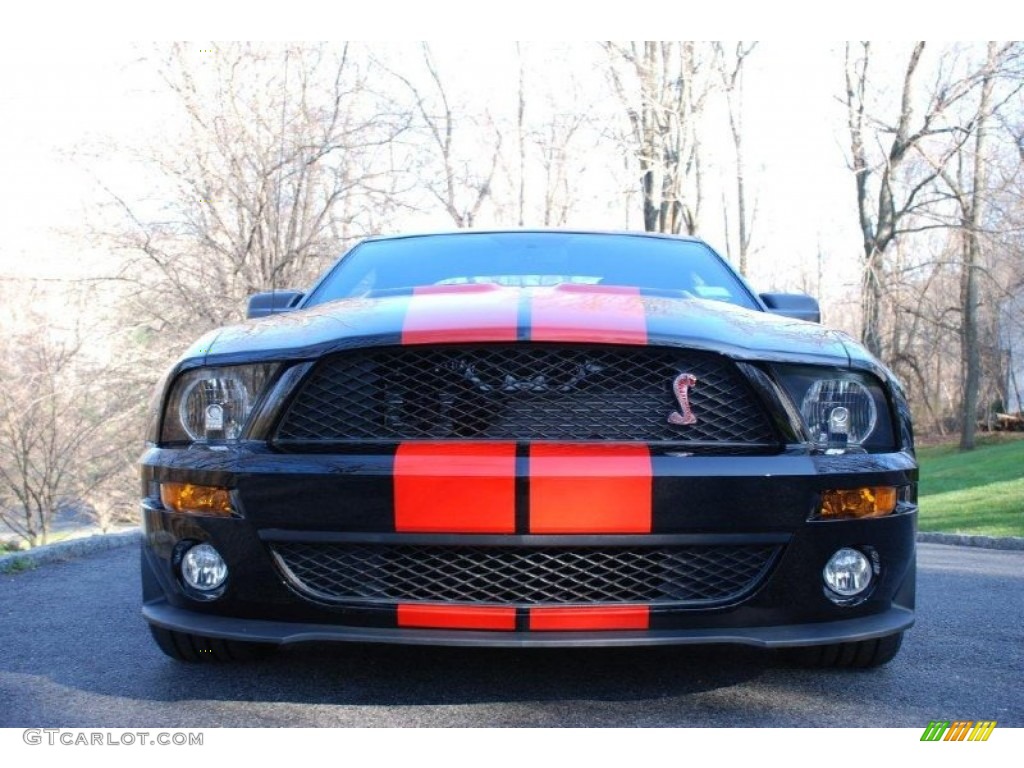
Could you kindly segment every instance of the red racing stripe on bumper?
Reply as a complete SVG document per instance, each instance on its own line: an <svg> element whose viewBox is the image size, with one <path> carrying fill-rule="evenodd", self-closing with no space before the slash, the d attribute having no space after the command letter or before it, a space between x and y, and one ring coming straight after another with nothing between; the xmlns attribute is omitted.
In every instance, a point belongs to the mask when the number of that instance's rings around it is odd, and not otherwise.
<svg viewBox="0 0 1024 768"><path fill-rule="evenodd" d="M394 489L395 531L400 532L471 533L515 533L515 486L516 448L514 443L456 443L403 443L398 447L394 462Z"/></svg>
<svg viewBox="0 0 1024 768"><path fill-rule="evenodd" d="M483 342L509 342L517 340L520 291L489 284L420 286L414 289L403 324L401 343L406 345L417 344Z"/></svg>
<svg viewBox="0 0 1024 768"><path fill-rule="evenodd" d="M536 444L529 447L529 532L536 534L650 533L652 529L652 470L650 453L647 447L632 445L578 445Z"/></svg>
<svg viewBox="0 0 1024 768"><path fill-rule="evenodd" d="M529 610L529 630L534 631L576 631L599 630L648 630L650 623L650 612L648 606L627 606L605 607L534 607Z"/></svg>
<svg viewBox="0 0 1024 768"><path fill-rule="evenodd" d="M638 288L610 286L589 286L565 284L550 290L535 292L531 305L531 341L583 342L646 345L648 340L645 304Z"/></svg>
<svg viewBox="0 0 1024 768"><path fill-rule="evenodd" d="M397 608L397 622L399 627L481 630L497 630L514 631L516 623L516 609L512 607L473 607L438 605L399 604Z"/></svg>

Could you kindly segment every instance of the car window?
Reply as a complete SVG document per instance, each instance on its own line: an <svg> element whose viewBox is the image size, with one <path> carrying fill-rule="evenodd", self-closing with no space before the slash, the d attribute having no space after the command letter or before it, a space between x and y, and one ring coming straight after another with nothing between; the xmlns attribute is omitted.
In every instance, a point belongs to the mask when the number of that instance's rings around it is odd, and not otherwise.
<svg viewBox="0 0 1024 768"><path fill-rule="evenodd" d="M507 233L468 233L374 240L362 243L349 252L317 286L304 306L310 306L332 300L407 291L420 286L489 283L514 287L554 286L559 284L610 285L664 291L756 308L753 298L727 265L702 242L605 234L511 232Z"/></svg>

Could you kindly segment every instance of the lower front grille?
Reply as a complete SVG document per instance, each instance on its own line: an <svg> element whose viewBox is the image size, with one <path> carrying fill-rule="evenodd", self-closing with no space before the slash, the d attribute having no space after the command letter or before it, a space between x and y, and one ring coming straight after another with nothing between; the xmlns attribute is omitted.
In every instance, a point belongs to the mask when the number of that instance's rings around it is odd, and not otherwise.
<svg viewBox="0 0 1024 768"><path fill-rule="evenodd" d="M508 605L653 603L687 607L710 607L738 602L755 590L764 579L782 548L776 545L607 546L476 546L397 544L280 542L270 545L276 562L293 588L311 599L330 602L441 602Z"/></svg>

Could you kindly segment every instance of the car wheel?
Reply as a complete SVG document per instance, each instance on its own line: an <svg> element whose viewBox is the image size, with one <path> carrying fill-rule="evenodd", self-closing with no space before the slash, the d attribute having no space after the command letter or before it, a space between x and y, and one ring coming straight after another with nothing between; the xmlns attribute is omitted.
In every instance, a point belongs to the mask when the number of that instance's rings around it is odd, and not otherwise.
<svg viewBox="0 0 1024 768"><path fill-rule="evenodd" d="M250 661L265 657L275 649L274 645L220 639L188 634L150 625L150 631L156 643L167 656L178 661L189 662L221 662Z"/></svg>
<svg viewBox="0 0 1024 768"><path fill-rule="evenodd" d="M826 667L839 668L870 668L884 665L893 659L901 647L903 636L902 632L869 640L790 649L789 655L792 661L801 666L820 668Z"/></svg>

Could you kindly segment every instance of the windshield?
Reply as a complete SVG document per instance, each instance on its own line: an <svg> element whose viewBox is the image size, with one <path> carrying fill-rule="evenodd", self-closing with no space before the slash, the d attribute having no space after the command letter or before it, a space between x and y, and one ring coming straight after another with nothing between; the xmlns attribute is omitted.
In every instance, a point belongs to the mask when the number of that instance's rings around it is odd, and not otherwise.
<svg viewBox="0 0 1024 768"><path fill-rule="evenodd" d="M571 284L624 286L727 302L753 309L758 308L750 294L732 271L706 244L692 241L608 234L512 232L434 235L366 241L352 249L315 288L304 307L338 299L406 292L419 286L486 283L517 287L547 286Z"/></svg>

